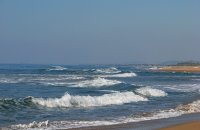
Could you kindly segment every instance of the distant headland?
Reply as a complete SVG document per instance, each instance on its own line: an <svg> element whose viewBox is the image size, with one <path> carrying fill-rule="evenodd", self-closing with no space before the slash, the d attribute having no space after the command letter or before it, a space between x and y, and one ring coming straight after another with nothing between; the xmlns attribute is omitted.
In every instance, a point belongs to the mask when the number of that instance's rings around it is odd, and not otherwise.
<svg viewBox="0 0 200 130"><path fill-rule="evenodd" d="M196 72L200 72L200 62L194 61L186 61L184 62L179 62L175 64L169 65L162 67L161 66L158 70L160 71L169 72L189 72L193 73Z"/></svg>

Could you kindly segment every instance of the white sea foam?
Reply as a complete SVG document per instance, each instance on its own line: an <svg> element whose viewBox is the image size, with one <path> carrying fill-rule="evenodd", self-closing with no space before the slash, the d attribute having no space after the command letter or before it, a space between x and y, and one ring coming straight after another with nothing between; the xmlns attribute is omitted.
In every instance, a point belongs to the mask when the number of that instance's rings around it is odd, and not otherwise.
<svg viewBox="0 0 200 130"><path fill-rule="evenodd" d="M134 91L142 95L152 97L158 97L167 96L167 93L161 90L152 88L150 87L142 87L137 89Z"/></svg>
<svg viewBox="0 0 200 130"><path fill-rule="evenodd" d="M200 112L200 100L195 100L197 101L194 101L191 103L184 105L179 105L178 108L177 106L175 110L178 111L183 111L185 113L191 113Z"/></svg>
<svg viewBox="0 0 200 130"><path fill-rule="evenodd" d="M99 87L106 86L110 86L122 83L121 81L115 80L110 80L103 78L96 78L92 80L87 80L74 83L72 83L72 86L79 87Z"/></svg>
<svg viewBox="0 0 200 130"><path fill-rule="evenodd" d="M165 86L165 89L169 89L174 91L183 92L200 92L200 84L181 84L177 85L173 85L169 86L169 84L166 88Z"/></svg>
<svg viewBox="0 0 200 130"><path fill-rule="evenodd" d="M8 79L2 78L4 79L0 79L0 83L18 83L18 81L12 79Z"/></svg>
<svg viewBox="0 0 200 130"><path fill-rule="evenodd" d="M34 128L36 129L41 128L39 129L43 128L43 129L48 127L49 121L47 120L48 121L38 122L34 121L28 124L24 124L12 125L11 128L16 129L27 129Z"/></svg>
<svg viewBox="0 0 200 130"><path fill-rule="evenodd" d="M121 71L114 67L112 67L110 68L98 69L97 68L95 72L100 73L104 73L108 74L115 73L120 73Z"/></svg>
<svg viewBox="0 0 200 130"><path fill-rule="evenodd" d="M49 121L43 122L37 122L39 123L33 122L31 123L26 125L26 124L13 125L12 128L19 129L26 129L30 128L30 130L34 130L39 128L42 129L50 129L48 130L57 129L65 129L76 128L93 126L108 125L120 124L125 123L134 122L138 122L147 120L151 120L167 118L180 116L184 114L186 114L200 112L200 100L198 100L191 103L184 105L180 105L178 106L174 109L163 110L155 112L145 113L141 113L141 116L137 115L125 117L119 117L112 120L103 120L85 121L57 121L47 122Z"/></svg>
<svg viewBox="0 0 200 130"><path fill-rule="evenodd" d="M133 77L137 76L137 74L132 72L130 73L123 73L111 75L104 75L100 77L120 77L118 78L122 77L121 78L129 77Z"/></svg>
<svg viewBox="0 0 200 130"><path fill-rule="evenodd" d="M71 84L71 82L74 82L78 80L80 81L81 80L86 78L80 75L48 75L50 74L42 75L34 75L36 74L30 75L23 75L19 74L21 75L12 75L8 76L0 77L0 83L7 84L25 83L36 84L34 83L39 84L50 85L59 86Z"/></svg>
<svg viewBox="0 0 200 130"><path fill-rule="evenodd" d="M149 68L149 70L158 70L158 67L156 66L152 66L154 67Z"/></svg>
<svg viewBox="0 0 200 130"><path fill-rule="evenodd" d="M2 78L0 79L0 83L11 84L18 83L24 81L24 78L17 78L13 77L11 78Z"/></svg>
<svg viewBox="0 0 200 130"><path fill-rule="evenodd" d="M67 68L60 66L52 66L52 68L47 69L50 71L55 71L53 70L57 71L60 71L68 69Z"/></svg>
<svg viewBox="0 0 200 130"><path fill-rule="evenodd" d="M50 98L46 99L40 98L33 98L32 101L37 104L48 107L87 107L98 106L102 106L111 105L128 103L133 102L143 101L147 101L148 99L141 96L137 95L132 92L115 92L117 93L105 94L101 96L73 96L67 93L63 96L60 98Z"/></svg>

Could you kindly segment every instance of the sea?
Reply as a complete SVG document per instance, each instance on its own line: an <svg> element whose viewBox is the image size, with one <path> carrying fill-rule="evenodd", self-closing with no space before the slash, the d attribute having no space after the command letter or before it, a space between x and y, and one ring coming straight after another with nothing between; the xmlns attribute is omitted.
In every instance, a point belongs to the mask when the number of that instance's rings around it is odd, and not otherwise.
<svg viewBox="0 0 200 130"><path fill-rule="evenodd" d="M183 115L200 112L200 73L188 73L166 72L161 72L156 69L162 66L156 65L47 65L13 64L0 64L0 129L5 130L21 130L25 129L32 130L47 130L78 128L82 127L108 125L112 125L133 122L139 122L143 121L176 117Z"/></svg>

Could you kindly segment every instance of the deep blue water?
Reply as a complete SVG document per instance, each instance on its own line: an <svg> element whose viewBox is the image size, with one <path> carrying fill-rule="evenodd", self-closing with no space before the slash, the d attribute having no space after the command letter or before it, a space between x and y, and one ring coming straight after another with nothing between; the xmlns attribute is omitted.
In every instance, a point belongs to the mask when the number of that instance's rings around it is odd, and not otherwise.
<svg viewBox="0 0 200 130"><path fill-rule="evenodd" d="M160 72L154 70L155 66L147 65L88 65L66 66L44 65L14 65L2 64L0 67L0 128L7 129L24 129L31 128L36 129L39 127L43 129L68 128L95 125L119 124L118 123L139 121L155 119L172 117L200 111L200 73L182 73ZM190 106L189 109L185 109L186 106Z"/></svg>

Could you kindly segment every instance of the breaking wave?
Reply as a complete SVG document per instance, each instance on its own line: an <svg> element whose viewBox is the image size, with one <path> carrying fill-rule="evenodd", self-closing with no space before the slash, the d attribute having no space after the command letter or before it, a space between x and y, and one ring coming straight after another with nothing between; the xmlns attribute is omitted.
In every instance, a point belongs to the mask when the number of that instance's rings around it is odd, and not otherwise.
<svg viewBox="0 0 200 130"><path fill-rule="evenodd" d="M156 66L152 66L154 67L149 68L149 70L156 70L160 69Z"/></svg>
<svg viewBox="0 0 200 130"><path fill-rule="evenodd" d="M117 77L122 78L129 77L133 77L137 76L137 74L132 72L130 73L123 73L111 75L100 76L103 77Z"/></svg>
<svg viewBox="0 0 200 130"><path fill-rule="evenodd" d="M55 121L49 122L48 120L46 121L36 123L35 121L29 124L26 124L12 125L11 128L18 129L29 129L29 128L33 130L34 128L34 130L38 128L43 129L65 129L76 128L93 126L108 125L112 125L125 123L134 122L138 122L142 121L160 119L174 117L180 116L184 114L194 113L196 112L200 112L200 100L198 100L191 103L184 105L180 105L174 109L163 110L155 112L143 113L141 113L141 115L130 116L126 117L122 117L116 118L112 120L105 120L87 121Z"/></svg>
<svg viewBox="0 0 200 130"><path fill-rule="evenodd" d="M65 93L65 95L60 98L50 98L46 99L40 98L34 98L33 97L32 102L43 106L50 107L84 107L101 106L112 105L116 105L133 102L143 101L147 101L148 99L141 96L137 95L132 92L115 92L117 93L105 94L101 96L73 96L67 93Z"/></svg>
<svg viewBox="0 0 200 130"><path fill-rule="evenodd" d="M167 93L161 90L152 88L150 87L141 87L143 88L139 88L134 91L137 93L145 96L152 97L158 97L167 96Z"/></svg>
<svg viewBox="0 0 200 130"><path fill-rule="evenodd" d="M104 73L108 74L115 73L120 73L121 71L114 67L112 67L110 68L98 69L97 68L95 72L98 73Z"/></svg>
<svg viewBox="0 0 200 130"><path fill-rule="evenodd" d="M60 71L68 69L67 68L60 66L53 66L50 68L46 70L51 71Z"/></svg>
<svg viewBox="0 0 200 130"><path fill-rule="evenodd" d="M33 122L28 124L24 124L12 125L11 128L16 129L23 129L36 128L36 129L39 128L41 129L42 127L43 129L48 127L49 121L47 120L48 121L39 122L33 121Z"/></svg>
<svg viewBox="0 0 200 130"><path fill-rule="evenodd" d="M121 81L115 80L110 80L103 78L95 78L97 79L89 80L88 80L77 82L73 84L72 85L72 86L79 87L99 87L106 86L110 86L122 83Z"/></svg>
<svg viewBox="0 0 200 130"><path fill-rule="evenodd" d="M195 101L191 103L184 105L180 105L174 110L181 111L182 111L186 113L191 113L200 112L200 100L196 100L198 101Z"/></svg>

